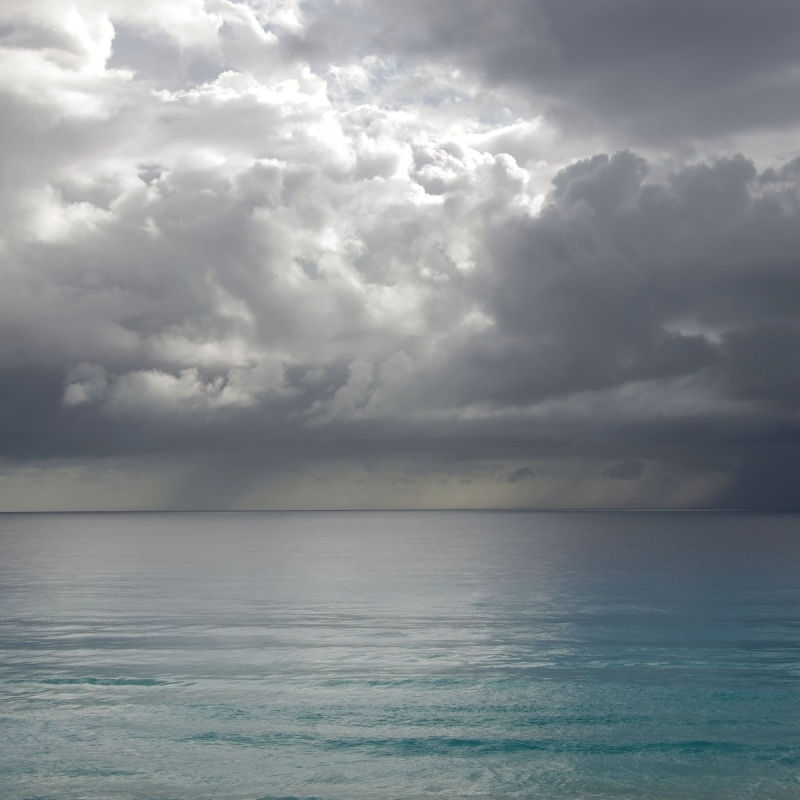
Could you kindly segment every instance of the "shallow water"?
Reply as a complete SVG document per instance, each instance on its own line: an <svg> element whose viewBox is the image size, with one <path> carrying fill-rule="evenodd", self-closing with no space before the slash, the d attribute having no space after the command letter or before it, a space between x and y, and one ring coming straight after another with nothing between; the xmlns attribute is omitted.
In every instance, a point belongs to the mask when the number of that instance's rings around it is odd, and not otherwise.
<svg viewBox="0 0 800 800"><path fill-rule="evenodd" d="M96 798L326 798L631 798L666 800L800 797L800 516L723 513L324 512L320 513L0 515L0 797L69 800Z"/></svg>

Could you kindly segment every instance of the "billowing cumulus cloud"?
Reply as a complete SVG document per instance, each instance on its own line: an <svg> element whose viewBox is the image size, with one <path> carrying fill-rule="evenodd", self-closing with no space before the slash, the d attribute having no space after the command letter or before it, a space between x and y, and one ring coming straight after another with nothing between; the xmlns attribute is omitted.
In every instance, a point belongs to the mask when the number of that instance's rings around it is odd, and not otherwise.
<svg viewBox="0 0 800 800"><path fill-rule="evenodd" d="M0 502L5 507L479 506L694 505L793 506L797 497L800 312L800 160L788 144L796 130L798 20L792 4L770 3L758 8L709 2L660 9L612 0L596 3L421 4L339 3L188 1L56 3L40 0L0 11L0 375Z"/></svg>

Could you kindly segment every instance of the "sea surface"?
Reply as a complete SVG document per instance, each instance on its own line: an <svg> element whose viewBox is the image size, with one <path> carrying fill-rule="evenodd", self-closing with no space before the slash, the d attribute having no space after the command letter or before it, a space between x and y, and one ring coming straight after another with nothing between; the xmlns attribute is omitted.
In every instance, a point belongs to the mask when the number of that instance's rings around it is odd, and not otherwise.
<svg viewBox="0 0 800 800"><path fill-rule="evenodd" d="M315 512L307 513L0 514L0 799L137 800L319 798L323 800L413 798L525 798L549 800L772 800L800 799L800 516L774 514L653 512L530 513L524 512Z"/></svg>

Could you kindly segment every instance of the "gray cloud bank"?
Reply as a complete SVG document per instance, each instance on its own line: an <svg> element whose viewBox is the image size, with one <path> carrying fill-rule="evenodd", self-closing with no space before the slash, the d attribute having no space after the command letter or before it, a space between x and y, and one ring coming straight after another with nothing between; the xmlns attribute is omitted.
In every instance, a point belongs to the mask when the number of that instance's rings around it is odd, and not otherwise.
<svg viewBox="0 0 800 800"><path fill-rule="evenodd" d="M740 4L522 3L445 2L402 11L391 4L176 3L32 4L25 10L0 11L0 199L0 501L4 506L479 505L726 505L793 509L800 498L798 423L800 395L800 161L785 146L795 128L799 20L793 3ZM731 141L753 148L735 155Z"/></svg>
<svg viewBox="0 0 800 800"><path fill-rule="evenodd" d="M379 0L363 4L318 4L313 23L291 41L295 50L310 59L330 60L343 50L353 54L374 51L406 61L421 57L454 64L489 85L515 88L541 109L564 123L662 142L678 136L727 135L742 129L786 126L798 122L800 92L796 72L800 58L800 8L790 0L767 0L757 5L739 0L680 0L671 3L628 0L510 0L501 4L485 0L411 0L403 4ZM360 24L342 12L342 7L350 10Z"/></svg>

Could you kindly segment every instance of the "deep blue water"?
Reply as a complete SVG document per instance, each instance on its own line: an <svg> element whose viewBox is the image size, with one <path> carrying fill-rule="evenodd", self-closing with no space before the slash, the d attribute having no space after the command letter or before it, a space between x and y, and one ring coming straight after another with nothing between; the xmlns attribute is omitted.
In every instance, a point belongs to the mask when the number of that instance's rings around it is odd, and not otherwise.
<svg viewBox="0 0 800 800"><path fill-rule="evenodd" d="M800 799L800 516L723 513L626 513L365 512L351 513L0 515L0 798L82 798L231 798L492 798L692 800Z"/></svg>

